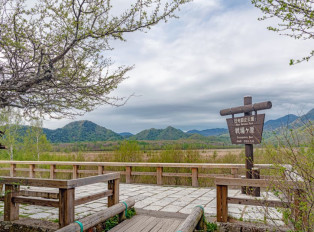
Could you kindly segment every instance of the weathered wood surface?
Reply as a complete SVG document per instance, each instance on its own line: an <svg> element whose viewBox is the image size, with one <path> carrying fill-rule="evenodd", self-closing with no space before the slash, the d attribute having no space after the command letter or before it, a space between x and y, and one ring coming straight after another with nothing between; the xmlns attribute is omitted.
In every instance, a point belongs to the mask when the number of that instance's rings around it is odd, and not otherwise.
<svg viewBox="0 0 314 232"><path fill-rule="evenodd" d="M269 109L272 107L272 103L269 101L265 101L267 102L263 102L252 104L253 103L245 105L231 108L221 110L220 113L221 116L232 115L232 114L245 113L261 110Z"/></svg>
<svg viewBox="0 0 314 232"><path fill-rule="evenodd" d="M108 181L108 190L111 190L113 192L112 195L108 196L108 207L112 206L118 203L119 201L119 179L115 179L117 180L112 180Z"/></svg>
<svg viewBox="0 0 314 232"><path fill-rule="evenodd" d="M92 201L106 197L111 196L113 195L113 191L112 190L109 190L105 191L91 195L79 198L75 200L75 206L87 203L88 202Z"/></svg>
<svg viewBox="0 0 314 232"><path fill-rule="evenodd" d="M85 166L107 166L124 167L128 166L137 167L169 167L196 168L245 168L245 164L223 164L201 163L148 163L118 162L77 162L49 161L8 161L2 160L4 161L0 161L0 164L10 164L15 165L26 164L31 165L29 164L42 165L40 164L47 165L67 165L74 166L72 165ZM273 165L267 164L257 164L253 166L255 167L262 168L269 168Z"/></svg>
<svg viewBox="0 0 314 232"><path fill-rule="evenodd" d="M135 216L128 220L126 220L121 223L109 231L112 232L174 232L178 231L179 226L183 223L183 219L173 218L159 218L150 216L142 215L135 215Z"/></svg>
<svg viewBox="0 0 314 232"><path fill-rule="evenodd" d="M216 197L217 204L216 208L217 212L217 221L220 222L226 222L228 217L228 203L227 199L228 193L228 186L222 185L217 185L217 199Z"/></svg>
<svg viewBox="0 0 314 232"><path fill-rule="evenodd" d="M37 205L41 206L54 207L59 207L59 201L54 199L43 199L28 197L19 196L17 197L13 197L12 200L14 203L25 204Z"/></svg>
<svg viewBox="0 0 314 232"><path fill-rule="evenodd" d="M284 180L279 180L273 181L262 179L252 179L230 178L216 178L215 182L217 189L217 222L227 222L228 218L228 203L236 204L253 205L269 207L276 207L289 208L291 203L292 202L279 201L269 200L247 199L232 197L228 197L228 186L240 186L247 185L255 187L272 187L281 184L282 187L289 189L293 188L294 190L293 202L295 210L294 215L296 221L300 217L299 213L302 209L299 202L302 197L301 197L304 193L301 194L302 190L296 188L299 188L292 184L296 182ZM306 218L302 220L306 223Z"/></svg>
<svg viewBox="0 0 314 232"><path fill-rule="evenodd" d="M181 225L179 226L177 230L183 232L193 232L197 226L197 224L199 228L197 229L204 230L204 226L203 221L204 220L203 215L204 213L202 208L200 207L195 207L189 215Z"/></svg>
<svg viewBox="0 0 314 232"><path fill-rule="evenodd" d="M4 221L10 221L19 219L19 204L23 203L27 204L44 206L55 207L59 208L59 227L63 227L73 222L75 217L74 210L74 206L85 203L108 196L108 206L111 206L119 202L119 183L120 173L110 173L101 175L72 180L35 179L33 178L7 177L0 177L0 184L5 184L5 194L0 200L4 200ZM108 181L108 190L88 196L82 197L75 200L75 187L92 184L107 181ZM43 187L51 187L59 189L59 193L49 192L41 192L24 190L20 190L20 185Z"/></svg>
<svg viewBox="0 0 314 232"><path fill-rule="evenodd" d="M14 195L15 192L19 191L20 187L19 185L14 185L6 184L5 187L5 193L6 193L4 197L4 221L9 221L18 220L19 218L19 205L14 203L12 199Z"/></svg>
<svg viewBox="0 0 314 232"><path fill-rule="evenodd" d="M281 183L282 184L284 183L286 188L294 188L295 182L284 180L279 180L259 179L251 179L231 178L222 178L219 177L215 178L215 184L218 185L238 186L243 186L260 187L265 188L273 186L275 186Z"/></svg>
<svg viewBox="0 0 314 232"><path fill-rule="evenodd" d="M276 207L284 208L288 208L289 205L285 202L273 200L255 199L248 199L232 197L228 197L227 200L228 203L233 204L251 205L259 206Z"/></svg>
<svg viewBox="0 0 314 232"><path fill-rule="evenodd" d="M116 215L120 213L125 211L126 207L123 203L119 203L111 207L105 209L94 214L81 219L80 220L83 226L84 230L84 231ZM78 224L79 223L72 223L56 231L57 232L66 232L70 231L73 232L78 232L82 230ZM128 206L128 208L130 208L134 206L135 202L135 200L131 198L130 198L125 201L125 202Z"/></svg>
<svg viewBox="0 0 314 232"><path fill-rule="evenodd" d="M191 182L193 187L197 187L199 183L199 178L214 178L219 176L230 177L237 177L238 175L239 169L245 169L245 164L224 164L202 163L138 163L116 162L70 162L48 161L0 161L0 170L10 170L10 176L14 178L16 171L29 172L29 177L32 178L36 176L36 172L50 172L50 179L56 179L56 173L71 173L73 179L79 178L80 174L97 175L109 172L104 170L104 167L122 167L126 169L118 172L119 173L126 176L126 183L132 183L132 176L156 176L156 181L158 185L163 185L163 177L185 177L193 179ZM230 169L230 174L208 174L200 172L203 169ZM169 172L164 172L164 168L186 168L190 169L190 172L177 172L173 173ZM147 167L156 168L156 171L142 172L134 171L134 167ZM272 168L271 164L257 164L253 167L264 169ZM36 165L49 165L51 169L36 168ZM65 169L60 166L71 166L71 168ZM29 168L25 168L25 165L29 165ZM70 188L78 186L69 186Z"/></svg>
<svg viewBox="0 0 314 232"><path fill-rule="evenodd" d="M26 178L18 177L14 177L0 176L0 184L14 184L18 183L20 185L33 186L42 187L46 187L59 188L68 189L100 182L107 181L120 178L120 173L109 173L107 174L77 179L67 180L62 180L42 179Z"/></svg>
<svg viewBox="0 0 314 232"><path fill-rule="evenodd" d="M75 194L75 188L65 189L61 189L60 187L59 192L59 227L63 227L73 222L74 222L75 212L74 214Z"/></svg>

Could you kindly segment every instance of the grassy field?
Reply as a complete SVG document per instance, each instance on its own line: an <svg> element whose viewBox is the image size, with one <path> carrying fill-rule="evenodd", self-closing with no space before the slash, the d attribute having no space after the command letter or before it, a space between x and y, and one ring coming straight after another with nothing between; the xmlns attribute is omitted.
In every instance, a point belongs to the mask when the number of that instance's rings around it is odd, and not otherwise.
<svg viewBox="0 0 314 232"><path fill-rule="evenodd" d="M47 154L52 157L57 156L61 158L61 160L66 159L69 157L76 157L75 160L80 161L84 160L85 161L100 161L109 162L114 161L118 162L119 161L114 159L118 151L81 151L79 152L51 152ZM238 156L244 153L244 149L236 148L230 149L208 149L192 150L188 150L189 152L198 153L201 158L201 160L205 160L218 158L222 158L229 155L234 155ZM149 162L152 157L158 158L164 151L160 150L152 150L140 152L141 156L140 160L143 162ZM176 150L178 154L184 155L186 152L186 150Z"/></svg>

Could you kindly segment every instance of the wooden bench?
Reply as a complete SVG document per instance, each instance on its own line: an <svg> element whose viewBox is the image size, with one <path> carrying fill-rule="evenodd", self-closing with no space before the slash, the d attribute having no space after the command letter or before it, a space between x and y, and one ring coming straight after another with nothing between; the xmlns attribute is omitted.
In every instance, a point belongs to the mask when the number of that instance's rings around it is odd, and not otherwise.
<svg viewBox="0 0 314 232"><path fill-rule="evenodd" d="M108 174L101 175L78 179L64 180L39 179L31 178L9 177L0 176L0 184L5 184L5 189L4 196L0 198L0 200L4 200L4 220L8 221L19 220L19 204L27 204L54 207L59 208L59 227L63 227L73 222L74 222L74 210L75 206L82 204L105 197L108 197L108 207L118 203L119 201L119 187L120 173L110 173ZM75 199L75 188L81 186L88 185L100 182L108 182L108 190L88 196L82 197L78 199ZM57 188L59 193L33 191L25 190L20 190L20 186L31 186L42 187Z"/></svg>
<svg viewBox="0 0 314 232"><path fill-rule="evenodd" d="M228 218L228 203L235 204L262 206L288 208L290 203L291 202L287 202L275 200L269 200L249 199L233 197L228 197L228 186L243 186L258 187L267 188L272 187L277 185L275 184L283 183L278 181L272 181L264 179L252 179L230 178L216 178L215 182L217 190L217 222L227 222ZM304 195L303 191L294 187L294 181L284 181L285 185L285 188L294 188L294 205L295 211L293 213L296 219L298 219L300 212L299 206L300 204L300 200Z"/></svg>

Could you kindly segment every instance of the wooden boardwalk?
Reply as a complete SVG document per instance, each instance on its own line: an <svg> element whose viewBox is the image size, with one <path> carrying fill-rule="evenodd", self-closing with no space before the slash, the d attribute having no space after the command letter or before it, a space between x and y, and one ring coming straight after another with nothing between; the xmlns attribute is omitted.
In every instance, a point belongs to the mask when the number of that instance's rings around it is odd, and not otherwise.
<svg viewBox="0 0 314 232"><path fill-rule="evenodd" d="M109 231L112 232L173 232L177 231L178 227L183 223L183 219L173 218L161 218L145 215L136 215L130 219L124 221Z"/></svg>

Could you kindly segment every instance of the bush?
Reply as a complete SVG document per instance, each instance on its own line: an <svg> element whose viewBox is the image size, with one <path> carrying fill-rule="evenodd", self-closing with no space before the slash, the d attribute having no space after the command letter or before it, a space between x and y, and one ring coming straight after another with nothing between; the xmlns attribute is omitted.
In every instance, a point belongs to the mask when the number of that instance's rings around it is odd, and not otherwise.
<svg viewBox="0 0 314 232"><path fill-rule="evenodd" d="M295 231L311 231L314 227L314 215L313 211L314 203L314 147L313 126L311 121L300 129L288 129L278 135L275 135L277 143L266 146L266 154L268 159L273 165L275 169L283 179L282 181L272 182L272 188L277 190L274 192L276 196L280 198L283 202L287 202L287 209L280 209L279 211L283 213L285 221L290 228ZM294 203L299 201L299 205Z"/></svg>

